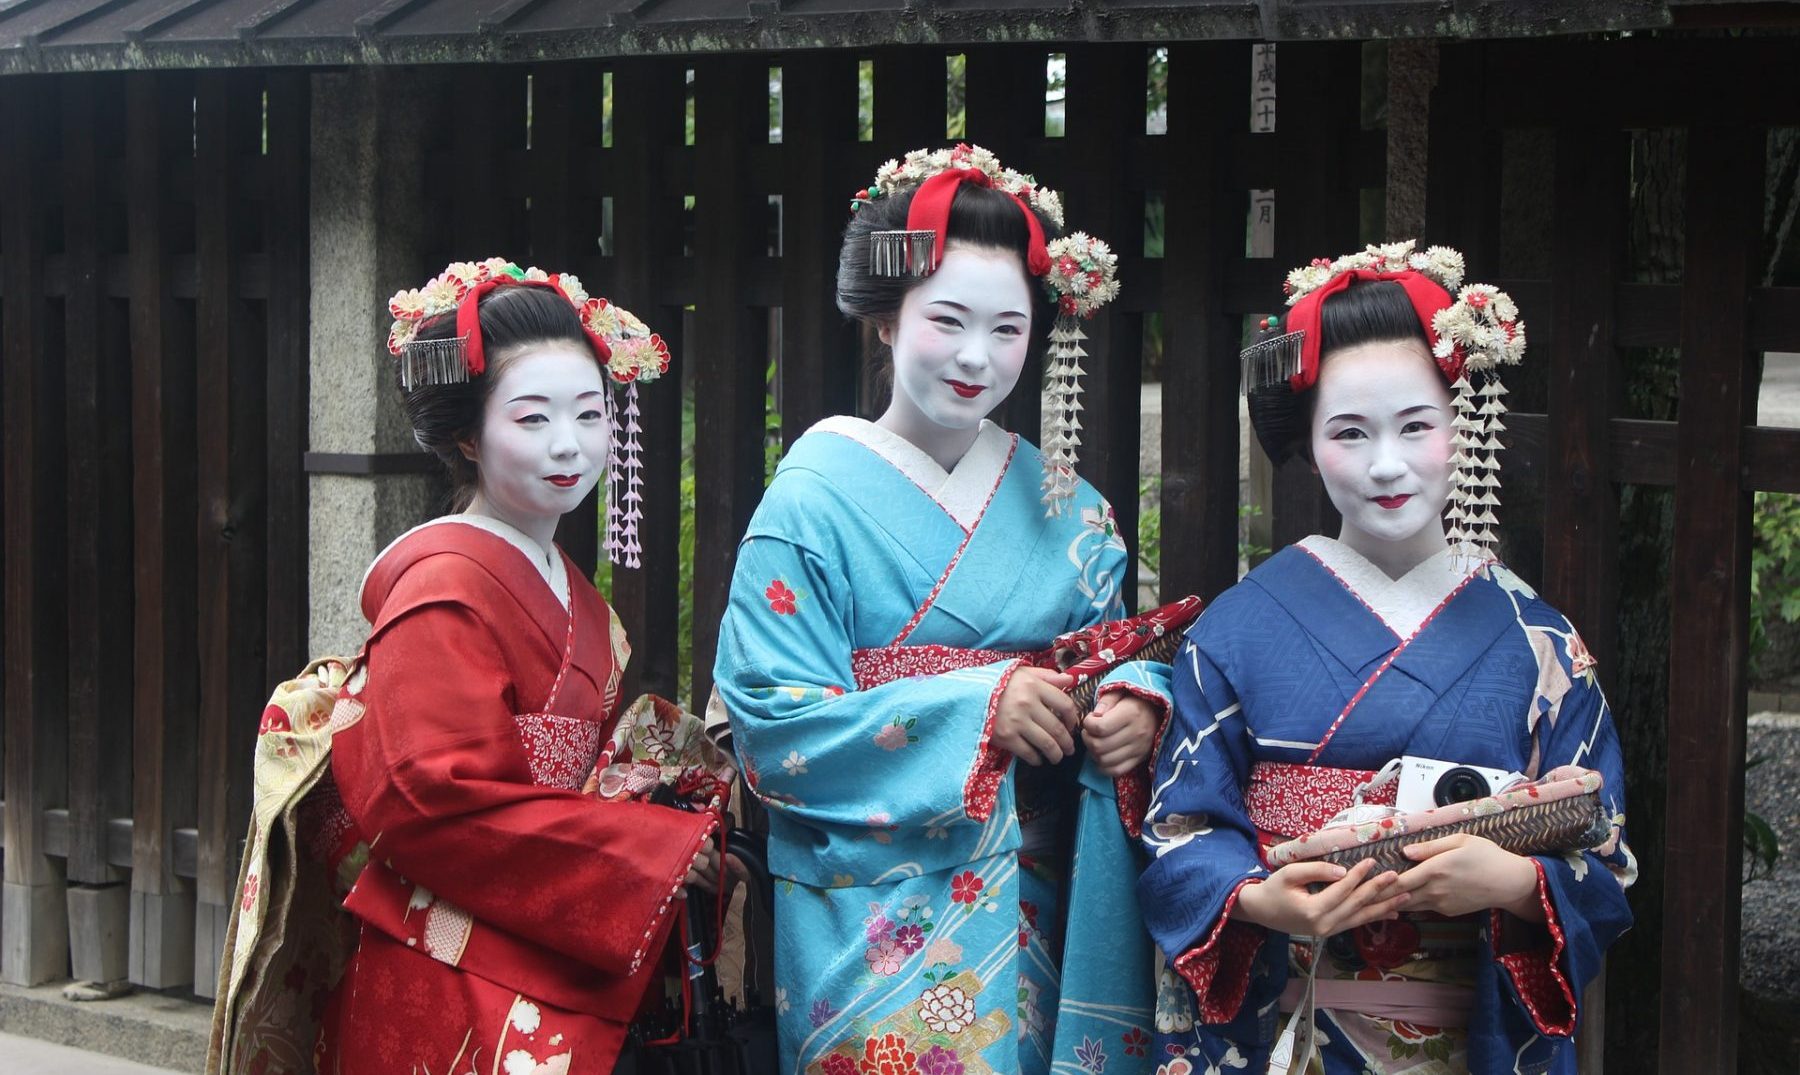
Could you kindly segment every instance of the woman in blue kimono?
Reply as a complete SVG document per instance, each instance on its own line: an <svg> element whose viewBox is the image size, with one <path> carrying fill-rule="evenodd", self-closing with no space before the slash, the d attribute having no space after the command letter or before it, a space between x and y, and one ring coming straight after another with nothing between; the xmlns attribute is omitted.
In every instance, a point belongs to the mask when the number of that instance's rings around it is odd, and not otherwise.
<svg viewBox="0 0 1800 1075"><path fill-rule="evenodd" d="M1052 316L1051 390L1072 418L1072 366L1081 336L1074 320L1116 294L1111 253L1082 234L1052 240L1062 217L1056 196L975 146L891 161L857 198L841 256L837 299L844 312L874 326L893 354L892 403L878 421L829 417L801 436L780 466L740 546L715 672L748 785L770 809L781 1069L787 1075L956 1075L1147 1070L1154 965L1131 891L1140 865L1128 828L1140 818L1154 733L1166 709L1167 664L1125 663L1106 675L1094 713L1080 713L1066 692L1074 680L1021 661L1062 633L1121 616L1128 554L1106 502L1071 470L1073 422L1053 422L1049 454L985 420L1008 396Z"/></svg>
<svg viewBox="0 0 1800 1075"><path fill-rule="evenodd" d="M1166 962L1158 990L1156 1054L1165 1075L1226 1072L1571 1072L1582 990L1631 918L1624 894L1637 870L1623 839L1623 778L1617 737L1588 652L1571 624L1490 554L1503 393L1497 367L1521 357L1525 331L1511 300L1487 285L1461 286L1461 256L1443 247L1418 253L1409 241L1306 267L1289 276L1289 324L1244 353L1252 422L1272 460L1304 452L1344 520L1337 539L1313 535L1273 556L1208 607L1173 661L1175 715L1159 749L1143 842L1153 857L1139 888L1145 919ZM1262 849L1324 827L1383 766L1405 755L1541 778L1562 765L1600 771L1613 834L1602 846L1579 854L1519 856L1475 835L1450 836L1409 848L1410 870L1373 876L1367 860L1349 871L1315 860L1268 870Z"/></svg>

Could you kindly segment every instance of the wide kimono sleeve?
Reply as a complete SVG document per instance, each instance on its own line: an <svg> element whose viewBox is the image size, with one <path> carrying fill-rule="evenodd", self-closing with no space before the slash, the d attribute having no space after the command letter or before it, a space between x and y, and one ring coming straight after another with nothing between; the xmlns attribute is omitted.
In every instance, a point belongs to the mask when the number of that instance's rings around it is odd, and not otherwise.
<svg viewBox="0 0 1800 1075"><path fill-rule="evenodd" d="M1538 772L1547 774L1564 765L1599 771L1605 780L1601 800L1612 821L1611 835L1600 847L1586 851L1532 857L1539 876L1538 899L1547 920L1543 925L1528 923L1499 910L1489 912L1490 970L1481 984L1471 1029L1471 1066L1477 1071L1503 1062L1510 1068L1522 1042L1535 1037L1540 1050L1574 1034L1584 987L1599 973L1606 950L1633 922L1624 890L1636 879L1637 865L1624 838L1625 792L1622 756L1608 705L1600 690L1587 649L1566 619L1539 603L1521 616L1540 669L1531 718L1541 754Z"/></svg>
<svg viewBox="0 0 1800 1075"><path fill-rule="evenodd" d="M484 923L565 955L613 976L626 977L667 924L666 906L716 819L647 804L603 802L573 791L535 785L514 718L518 695L489 619L464 603L438 602L416 607L379 626L366 648L368 681L358 697L366 709L360 721L340 731L333 745L333 770L345 807L369 842L371 857Z"/></svg>
<svg viewBox="0 0 1800 1075"><path fill-rule="evenodd" d="M1152 797L1141 841L1152 857L1137 887L1141 909L1153 939L1193 991L1202 1021L1216 1024L1234 1021L1245 998L1257 958L1269 937L1268 930L1231 917L1242 886L1267 877L1242 797L1252 762L1250 738L1236 691L1201 643L1230 613L1221 603L1202 616L1172 663L1174 712L1158 748L1152 784Z"/></svg>
<svg viewBox="0 0 1800 1075"><path fill-rule="evenodd" d="M854 595L839 562L801 544L770 536L751 536L740 548L716 663L716 685L731 717L733 737L750 788L771 807L774 826L801 825L808 833L798 840L810 853L773 865L789 877L821 885L855 874L869 841L927 843L947 854L971 856L984 828L975 817L1011 816L1010 781L993 787L1006 810L976 800L976 763L986 742L989 719L1020 660L999 659L936 675L906 675L860 691L852 668Z"/></svg>

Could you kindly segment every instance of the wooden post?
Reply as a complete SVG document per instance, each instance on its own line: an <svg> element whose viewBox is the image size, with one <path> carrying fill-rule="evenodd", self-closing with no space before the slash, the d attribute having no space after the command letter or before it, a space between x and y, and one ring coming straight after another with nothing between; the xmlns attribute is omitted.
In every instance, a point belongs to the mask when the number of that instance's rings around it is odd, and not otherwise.
<svg viewBox="0 0 1800 1075"><path fill-rule="evenodd" d="M1165 346L1164 389L1162 520L1165 535L1181 535L1182 555L1164 555L1160 590L1165 601L1191 592L1209 599L1236 582L1238 327L1225 295L1225 265L1241 249L1248 195L1231 187L1225 149L1249 114L1251 45L1232 43L1171 45L1169 57L1165 221L1162 305Z"/></svg>
<svg viewBox="0 0 1800 1075"><path fill-rule="evenodd" d="M309 178L311 163L310 76L294 70L275 70L266 75L268 198L263 207L269 283L265 317L267 369L267 559L266 640L268 677L275 682L295 675L308 659L308 543L307 478L302 466L308 443L311 273L310 269Z"/></svg>
<svg viewBox="0 0 1800 1075"><path fill-rule="evenodd" d="M1356 159L1360 116L1358 94L1345 89L1360 85L1360 47L1354 43L1280 44L1279 49L1275 261L1282 273L1315 257L1334 257L1358 248L1359 200ZM1275 470L1272 484L1271 547L1277 550L1312 533L1336 534L1339 520L1318 478L1304 459L1295 457ZM1278 294L1271 294L1265 302L1279 313L1285 313Z"/></svg>
<svg viewBox="0 0 1800 1075"><path fill-rule="evenodd" d="M1660 1069L1667 1073L1737 1070L1737 1044L1751 495L1740 483L1745 427L1754 417L1759 360L1748 341L1748 295L1759 279L1766 133L1758 127L1691 127L1687 143L1680 377L1681 410L1677 446L1668 753L1683 769L1667 783L1663 971L1660 1030Z"/></svg>
<svg viewBox="0 0 1800 1075"><path fill-rule="evenodd" d="M195 148L196 254L198 267L197 320L198 557L208 568L198 573L199 701L199 796L196 880L198 897L194 956L195 992L210 997L231 909L235 904L239 846L247 821L254 726L249 716L259 711L269 686L265 672L266 534L265 339L257 333L237 288L243 264L243 202L238 158L260 142L260 81L240 72L208 71L195 75Z"/></svg>
<svg viewBox="0 0 1800 1075"><path fill-rule="evenodd" d="M787 448L816 421L833 414L854 413L859 340L853 326L837 309L835 300L838 259L851 194L872 178L858 173L856 161L845 151L856 138L857 65L853 55L825 52L789 54L782 60L783 136L782 350L778 372L783 446Z"/></svg>
<svg viewBox="0 0 1800 1075"><path fill-rule="evenodd" d="M1425 240L1432 244L1451 245L1463 253L1470 268L1491 273L1499 261L1501 138L1485 124L1488 46L1481 41L1445 44L1440 48L1438 82L1432 93L1428 121L1429 135ZM1355 116L1356 95L1346 96Z"/></svg>
<svg viewBox="0 0 1800 1075"><path fill-rule="evenodd" d="M1548 463L1545 467L1545 596L1574 623L1596 659L1603 684L1611 681L1617 636L1617 558L1618 492L1612 477L1609 423L1620 402L1622 377L1616 343L1615 283L1624 273L1629 147L1623 132L1609 128L1563 127L1556 132L1554 295L1548 387ZM1579 1070L1597 1075L1602 1071L1605 1021L1605 968L1585 993L1577 1044Z"/></svg>
<svg viewBox="0 0 1800 1075"><path fill-rule="evenodd" d="M651 324L668 341L673 357L670 373L640 394L643 429L644 518L640 524L642 568L613 567L611 599L626 628L634 652L621 687L626 700L645 690L674 699L678 693L680 485L683 364L690 361L682 334L681 305L666 301L661 268L671 250L680 253L682 192L670 188L666 165L670 152L684 144L685 61L636 58L619 61L613 68L613 148L601 152L614 204L613 298Z"/></svg>
<svg viewBox="0 0 1800 1075"><path fill-rule="evenodd" d="M193 825L195 817L196 597L194 465L196 446L191 322L175 304L167 268L172 247L163 159L188 150L193 100L187 75L137 72L126 77L127 187L132 375L134 633L132 863L128 976L133 982L154 989L177 987L193 981L194 896L191 886L175 874L172 830Z"/></svg>
<svg viewBox="0 0 1800 1075"><path fill-rule="evenodd" d="M748 301L748 259L762 248L768 191L749 167L752 144L766 133L767 66L760 57L731 56L696 59L696 223L697 317L690 361L695 363L696 502L691 705L698 712L710 695L719 624L727 604L736 549L762 491L767 311L753 308Z"/></svg>
<svg viewBox="0 0 1800 1075"><path fill-rule="evenodd" d="M68 955L63 863L46 854L43 811L63 806L66 794L67 548L60 460L64 458L64 373L60 326L52 325L43 293L47 196L43 189L44 125L59 114L51 79L41 76L9 77L0 103L0 245L0 287L5 303L0 339L6 373L3 440L5 561L4 682L4 881L0 888L0 978L17 985L37 984L67 974Z"/></svg>
<svg viewBox="0 0 1800 1075"><path fill-rule="evenodd" d="M101 188L102 151L115 147L122 132L115 112L98 107L102 97L117 98L117 76L91 75L62 81L64 248L68 272L64 300L69 546L69 790L68 856L70 941L74 977L106 982L127 977L127 907L122 873L107 861L107 825L112 818L128 816L131 797L131 713L117 699L101 696L101 685L131 681L130 474L129 355L125 353L117 307L105 297L101 261L115 237L100 234L107 197Z"/></svg>
<svg viewBox="0 0 1800 1075"><path fill-rule="evenodd" d="M1080 151L1069 155L1069 175L1047 180L1066 183L1066 209L1070 228L1086 230L1108 242L1122 257L1142 254L1143 192L1129 182L1124 165L1129 145L1143 137L1147 49L1136 43L1074 46L1067 52L1066 147ZM1135 610L1137 591L1139 444L1141 416L1143 317L1120 309L1116 303L1082 326L1087 333L1079 470L1109 501L1133 554L1120 585L1128 607ZM1125 288L1143 286L1124 278Z"/></svg>

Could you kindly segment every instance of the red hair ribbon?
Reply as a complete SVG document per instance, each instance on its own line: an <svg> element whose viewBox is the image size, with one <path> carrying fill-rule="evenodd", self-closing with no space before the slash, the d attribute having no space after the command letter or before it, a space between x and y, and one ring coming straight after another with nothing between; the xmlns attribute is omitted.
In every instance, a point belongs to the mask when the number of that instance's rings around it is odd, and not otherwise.
<svg viewBox="0 0 1800 1075"><path fill-rule="evenodd" d="M1434 359L1447 381L1455 382L1462 374L1464 359L1460 352L1441 359L1435 357L1437 335L1433 326L1433 314L1453 305L1453 298L1441 285L1417 271L1385 272L1367 269L1354 269L1339 274L1295 303L1286 318L1286 331L1302 333L1301 344L1302 350L1300 371L1289 380L1293 392L1305 391L1316 383L1320 366L1322 304L1327 298L1348 288L1353 281L1394 281L1401 285L1418 316Z"/></svg>
<svg viewBox="0 0 1800 1075"><path fill-rule="evenodd" d="M936 238L933 248L931 269L935 270L941 262L945 250L947 226L951 207L960 184L969 183L995 190L991 178L979 169L952 167L925 180L914 195L908 211L907 229L913 231L934 231ZM1018 205L1025 218L1029 235L1027 268L1031 276L1043 277L1050 271L1051 263L1040 221L1024 200L1007 191L1002 191Z"/></svg>
<svg viewBox="0 0 1800 1075"><path fill-rule="evenodd" d="M456 334L464 340L464 359L471 377L482 375L486 367L485 349L479 322L479 302L485 295L501 286L531 286L548 288L554 291L575 309L579 320L581 311L563 290L560 283L561 273L542 280L521 279L505 274L500 274L469 288L459 300L456 315ZM611 359L611 346L582 320L581 327L603 365Z"/></svg>

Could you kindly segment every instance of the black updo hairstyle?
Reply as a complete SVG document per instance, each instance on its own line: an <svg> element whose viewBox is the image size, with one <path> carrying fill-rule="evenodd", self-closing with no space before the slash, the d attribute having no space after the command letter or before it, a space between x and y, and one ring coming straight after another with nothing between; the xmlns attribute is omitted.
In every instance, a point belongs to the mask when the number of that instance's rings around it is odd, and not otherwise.
<svg viewBox="0 0 1800 1075"><path fill-rule="evenodd" d="M461 445L479 437L485 405L504 365L524 345L570 342L592 350L573 304L554 290L541 286L501 285L481 298L478 308L486 369L467 383L419 386L407 393L402 386L404 408L418 443L437 456L447 469L451 485L449 510L459 512L469 507L478 486L479 468L462 453ZM415 337L416 341L447 340L456 336L456 314L453 310L424 322Z"/></svg>
<svg viewBox="0 0 1800 1075"><path fill-rule="evenodd" d="M1393 281L1357 281L1322 301L1320 313L1320 347L1321 365L1333 351L1370 343L1417 341L1429 351L1429 342L1417 314L1401 284ZM1247 396L1248 417L1267 456L1278 466L1297 452L1310 460L1310 429L1317 392L1317 382L1305 392L1294 393L1285 382L1254 388Z"/></svg>
<svg viewBox="0 0 1800 1075"><path fill-rule="evenodd" d="M898 315L905 295L923 281L924 277L874 275L869 272L871 236L874 232L905 230L911 202L917 187L865 203L852 217L845 231L837 275L837 304L842 313L872 326L891 323ZM1008 251L1017 255L1031 298L1032 328L1027 356L1029 362L1038 358L1048 343L1047 332L1039 331L1055 317L1056 306L1039 279L1029 274L1029 231L1017 201L1003 192L965 182L958 187L950 208L945 241ZM1027 205L1037 217L1047 243L1061 235L1051 221Z"/></svg>

